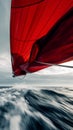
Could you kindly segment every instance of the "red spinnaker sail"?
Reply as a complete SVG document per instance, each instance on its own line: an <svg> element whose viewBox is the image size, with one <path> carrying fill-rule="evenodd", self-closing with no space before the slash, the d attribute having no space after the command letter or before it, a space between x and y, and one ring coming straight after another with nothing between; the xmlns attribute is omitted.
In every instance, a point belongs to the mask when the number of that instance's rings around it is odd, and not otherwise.
<svg viewBox="0 0 73 130"><path fill-rule="evenodd" d="M12 0L11 7L11 12L10 31L10 46L11 50L12 64L13 74L16 76L24 75L27 73L31 73L47 67L49 66L38 63L39 62L37 61L46 63L44 62L55 64L57 64L72 60L73 60L73 0Z"/></svg>

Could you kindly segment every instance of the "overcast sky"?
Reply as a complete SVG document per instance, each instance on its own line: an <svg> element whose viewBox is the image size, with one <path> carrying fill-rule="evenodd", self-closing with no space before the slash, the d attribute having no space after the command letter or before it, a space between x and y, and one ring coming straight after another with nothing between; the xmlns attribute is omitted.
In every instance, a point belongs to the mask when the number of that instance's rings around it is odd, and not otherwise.
<svg viewBox="0 0 73 130"><path fill-rule="evenodd" d="M30 87L32 83L32 86L36 85L40 86L45 85L61 85L59 86L64 85L64 86L68 85L71 85L72 87L73 83L73 79L72 81L73 73L73 69L62 68L58 67L54 67L54 66L47 69L45 69L36 73L29 75L28 75L24 78L25 77L21 78L23 77L17 78L12 78L11 62L10 53L10 36L9 38L10 34L10 10L11 0L0 0L0 86L3 85L14 85L18 86L16 85L21 84L24 86L25 84L25 86L30 85ZM73 67L73 61L69 62L64 64L68 65L72 65Z"/></svg>

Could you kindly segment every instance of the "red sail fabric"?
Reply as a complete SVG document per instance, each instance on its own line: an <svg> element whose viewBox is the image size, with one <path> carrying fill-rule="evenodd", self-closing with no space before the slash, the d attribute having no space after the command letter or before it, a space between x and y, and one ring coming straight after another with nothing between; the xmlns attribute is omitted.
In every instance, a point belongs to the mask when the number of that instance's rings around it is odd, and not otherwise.
<svg viewBox="0 0 73 130"><path fill-rule="evenodd" d="M12 8L27 7L35 4L37 4L41 2L45 0L12 0Z"/></svg>
<svg viewBox="0 0 73 130"><path fill-rule="evenodd" d="M72 6L73 8L73 0L28 0L12 0L11 8L11 12L10 31L10 44L12 60L12 67L14 75L17 76L25 74L29 72L34 72L38 70L42 69L49 66L39 64L34 61L41 61L51 63L56 63L58 64L63 62L68 61L73 59L73 30L72 25L73 21L73 17L72 15L73 11Z"/></svg>

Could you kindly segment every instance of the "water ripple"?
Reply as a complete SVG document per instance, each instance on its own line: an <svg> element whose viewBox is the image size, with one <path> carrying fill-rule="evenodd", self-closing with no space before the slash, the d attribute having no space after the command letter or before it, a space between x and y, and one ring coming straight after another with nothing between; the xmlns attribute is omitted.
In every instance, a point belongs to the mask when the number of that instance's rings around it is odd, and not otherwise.
<svg viewBox="0 0 73 130"><path fill-rule="evenodd" d="M16 89L12 88L0 89L0 130L73 130L73 89L63 88L56 88L57 87L53 88L36 90Z"/></svg>

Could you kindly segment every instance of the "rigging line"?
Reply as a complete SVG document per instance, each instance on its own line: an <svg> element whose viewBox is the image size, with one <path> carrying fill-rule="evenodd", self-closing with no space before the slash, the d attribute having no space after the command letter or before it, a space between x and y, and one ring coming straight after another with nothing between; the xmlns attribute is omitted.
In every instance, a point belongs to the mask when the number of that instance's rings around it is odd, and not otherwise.
<svg viewBox="0 0 73 130"><path fill-rule="evenodd" d="M34 62L37 63L44 65L48 65L46 66L50 65L62 67L69 68L73 68L73 66L63 65L56 64L44 62L36 61Z"/></svg>

